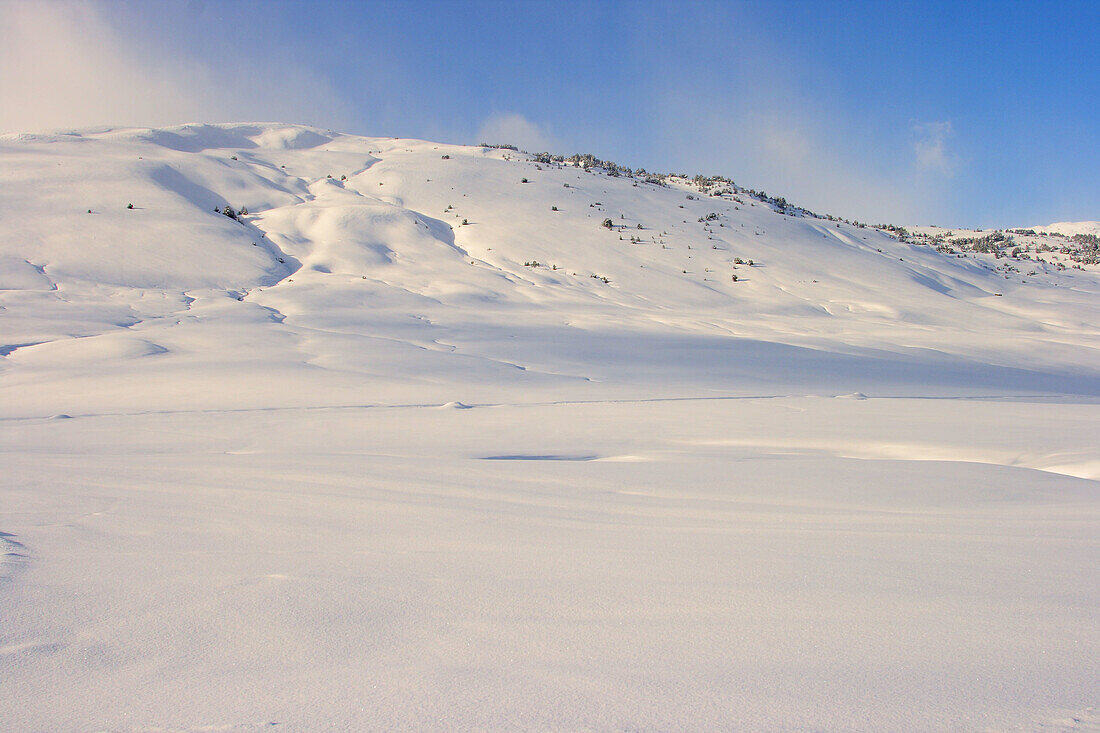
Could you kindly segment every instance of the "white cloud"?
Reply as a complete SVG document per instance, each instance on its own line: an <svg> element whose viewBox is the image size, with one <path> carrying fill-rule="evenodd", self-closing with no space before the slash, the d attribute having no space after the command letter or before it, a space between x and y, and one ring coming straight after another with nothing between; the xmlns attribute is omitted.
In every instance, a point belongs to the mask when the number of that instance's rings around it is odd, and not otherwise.
<svg viewBox="0 0 1100 733"><path fill-rule="evenodd" d="M272 120L336 126L345 120L344 106L330 84L290 61L251 49L248 55L227 48L220 58L188 58L160 52L119 31L108 19L124 8L92 2L0 2L0 132L100 125L163 125L199 121L255 121Z"/></svg>
<svg viewBox="0 0 1100 733"><path fill-rule="evenodd" d="M530 152L556 151L557 145L552 135L543 127L516 113L495 114L484 121L479 130L477 143L485 142L492 144L512 144Z"/></svg>
<svg viewBox="0 0 1100 733"><path fill-rule="evenodd" d="M950 177L954 174L958 159L948 151L948 141L953 135L953 128L950 120L940 122L914 122L911 127L915 138L913 145L915 156L915 163L918 171L935 172Z"/></svg>

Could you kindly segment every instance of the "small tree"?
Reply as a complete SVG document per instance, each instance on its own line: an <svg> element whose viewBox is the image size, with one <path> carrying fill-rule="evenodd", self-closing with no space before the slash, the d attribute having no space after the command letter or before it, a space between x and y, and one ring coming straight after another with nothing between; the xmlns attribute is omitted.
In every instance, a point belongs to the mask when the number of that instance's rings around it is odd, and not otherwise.
<svg viewBox="0 0 1100 733"><path fill-rule="evenodd" d="M613 228L613 221L609 218L605 218L602 223L602 226L610 230Z"/></svg>

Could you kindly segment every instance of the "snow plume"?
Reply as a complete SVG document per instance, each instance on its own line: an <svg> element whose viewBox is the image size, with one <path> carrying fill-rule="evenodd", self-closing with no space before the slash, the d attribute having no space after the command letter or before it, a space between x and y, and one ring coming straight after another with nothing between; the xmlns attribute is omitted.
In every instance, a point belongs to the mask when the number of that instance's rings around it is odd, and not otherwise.
<svg viewBox="0 0 1100 733"><path fill-rule="evenodd" d="M813 105L801 97L793 104L769 101L748 109L711 102L675 101L674 107L691 112L683 115L671 153L686 161L685 169L730 174L739 184L783 196L794 203L818 211L872 221L913 221L921 207L935 202L942 193L900 173L898 168L863 150L853 148L849 141L856 136L849 121ZM696 145L699 139L709 140L705 155Z"/></svg>
<svg viewBox="0 0 1100 733"><path fill-rule="evenodd" d="M196 121L272 118L336 126L346 123L343 106L330 85L289 59L276 58L250 47L247 55L224 44L215 57L172 53L148 34L126 31L115 21L125 6L92 2L0 2L0 132L30 131L51 128L99 125L162 125Z"/></svg>
<svg viewBox="0 0 1100 733"><path fill-rule="evenodd" d="M479 127L477 143L485 142L492 144L512 144L522 149L532 152L551 151L558 152L558 146L550 133L543 127L516 113L493 114Z"/></svg>
<svg viewBox="0 0 1100 733"><path fill-rule="evenodd" d="M915 139L913 144L916 166L919 171L939 173L949 177L954 174L958 160L948 149L948 143L954 132L950 120L940 122L913 122L912 129Z"/></svg>

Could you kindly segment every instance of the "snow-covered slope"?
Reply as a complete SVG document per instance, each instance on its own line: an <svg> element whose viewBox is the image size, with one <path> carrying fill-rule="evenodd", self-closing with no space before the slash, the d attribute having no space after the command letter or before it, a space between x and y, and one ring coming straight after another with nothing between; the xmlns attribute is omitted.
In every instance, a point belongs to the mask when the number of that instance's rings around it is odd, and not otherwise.
<svg viewBox="0 0 1100 733"><path fill-rule="evenodd" d="M1029 263L1028 272L1003 272L991 256L960 259L847 223L783 214L743 193L707 197L682 178L661 186L566 165L538 164L521 152L364 137L279 125L192 125L179 128L7 136L0 140L0 247L5 358L0 392L8 415L108 411L113 406L252 405L278 394L285 404L489 400L500 383L582 397L593 380L612 388L670 395L713 390L753 394L796 383L796 392L907 394L932 382L951 393L1097 392L1096 271L1057 271L1055 263ZM213 394L206 381L212 369L250 384ZM140 389L146 380L171 380L172 391ZM230 349L193 341L218 332ZM219 213L226 206L250 212L236 221Z"/></svg>
<svg viewBox="0 0 1100 733"><path fill-rule="evenodd" d="M1100 222L1094 221L1084 221L1080 222L1058 222L1043 226L1032 227L1038 231L1056 233L1071 236L1078 234L1088 234L1100 236Z"/></svg>
<svg viewBox="0 0 1100 733"><path fill-rule="evenodd" d="M247 123L0 136L0 590L0 727L6 730L499 729L736 729L767 730L1096 729L1100 673L1100 448L1100 271L1040 244L1018 254L960 242L981 234L882 231L785 207L732 186L585 167L505 149L353 136L298 126Z"/></svg>

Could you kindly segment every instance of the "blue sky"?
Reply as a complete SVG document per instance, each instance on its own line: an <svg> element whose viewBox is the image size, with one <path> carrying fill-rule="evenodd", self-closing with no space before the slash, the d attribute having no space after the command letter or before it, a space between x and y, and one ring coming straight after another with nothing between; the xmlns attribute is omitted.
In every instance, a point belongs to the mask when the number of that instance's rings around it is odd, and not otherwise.
<svg viewBox="0 0 1100 733"><path fill-rule="evenodd" d="M271 120L303 122L359 134L419 137L451 142L506 142L563 153L586 152L648 170L719 173L817 210L868 221L990 227L1100 218L1100 3L923 3L383 2L41 2L0 0L0 131L112 124L157 125L194 121Z"/></svg>

